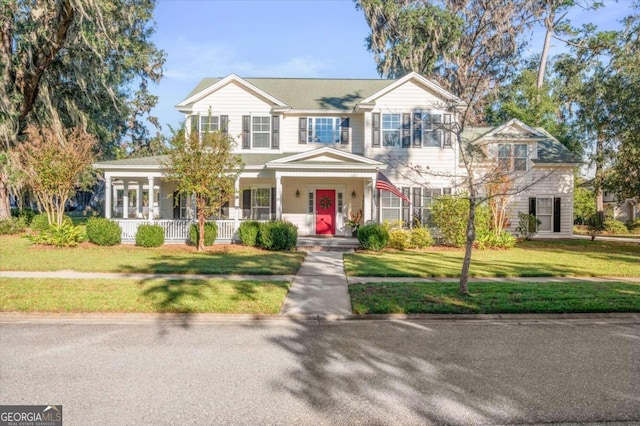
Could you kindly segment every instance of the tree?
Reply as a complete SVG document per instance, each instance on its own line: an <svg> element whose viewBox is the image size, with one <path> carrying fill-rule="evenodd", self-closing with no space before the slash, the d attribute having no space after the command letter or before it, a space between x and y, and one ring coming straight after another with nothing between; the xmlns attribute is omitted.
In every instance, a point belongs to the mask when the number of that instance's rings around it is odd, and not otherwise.
<svg viewBox="0 0 640 426"><path fill-rule="evenodd" d="M439 9L439 13L449 16L450 22L460 22L460 34L445 44L451 48L438 50L432 71L428 67L403 69L404 72L413 71L434 75L441 85L455 96L447 101L446 107L455 114L457 119L444 130L454 133L466 174L457 177L469 200L469 216L467 222L465 254L461 272L459 293L468 294L468 277L472 251L476 235L474 221L481 190L489 181L490 174L484 173L475 165L484 155L482 149L463 137L465 127L482 121L490 95L500 88L514 72L522 45L519 38L531 22L533 2L504 0L490 1L481 0L409 1L388 2L396 13L386 10L379 14L379 2L362 0L357 3L364 11L369 23L401 16L403 10L426 7ZM436 25L423 27L424 32L420 35L428 43L405 43L409 50L413 44L418 51L434 46L440 46L442 41L446 40L441 29ZM376 45L368 47L375 53L374 48L393 56L400 54L389 41L394 39L389 37L378 37L379 27L370 24L372 33L370 40L379 41ZM389 22L384 28L394 31L394 38L401 41L405 35L410 41L414 35L401 33L403 26ZM399 58L391 63L403 64ZM411 52L410 56L419 57Z"/></svg>
<svg viewBox="0 0 640 426"><path fill-rule="evenodd" d="M50 128L38 129L33 125L28 127L25 133L26 140L17 147L20 165L20 169L26 177L26 183L31 189L36 198L40 208L46 212L49 224L61 226L63 222L65 204L76 189L87 183L87 178L90 174L90 166L94 158L93 151L96 141L94 137L77 128L64 131L63 138L59 138L56 132Z"/></svg>
<svg viewBox="0 0 640 426"><path fill-rule="evenodd" d="M119 143L128 132L132 136L128 147L135 147L145 138L146 127L139 123L158 100L148 92L148 83L160 81L165 55L149 40L153 33L152 16L155 0L112 0L108 1L88 0L3 0L0 4L0 148L0 220L9 216L8 190L9 166L7 153L17 145L29 124L53 129L60 138L63 134L63 129L77 126L96 136L104 156L113 157L118 154Z"/></svg>
<svg viewBox="0 0 640 426"><path fill-rule="evenodd" d="M169 171L169 179L176 182L178 192L185 194L195 194L199 232L198 251L204 250L204 244L205 220L222 207L224 203L230 200L235 190L235 182L242 168L242 163L239 156L232 154L235 143L233 139L222 131L208 132L201 136L195 131L188 133L184 127L175 133L170 142L171 147L169 153L170 162L165 165Z"/></svg>

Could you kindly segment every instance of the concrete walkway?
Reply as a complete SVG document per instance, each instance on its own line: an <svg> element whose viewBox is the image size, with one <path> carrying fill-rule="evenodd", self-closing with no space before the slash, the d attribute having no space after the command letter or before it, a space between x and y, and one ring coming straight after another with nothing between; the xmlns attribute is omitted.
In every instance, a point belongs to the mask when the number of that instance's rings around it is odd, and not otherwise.
<svg viewBox="0 0 640 426"><path fill-rule="evenodd" d="M286 315L348 315L352 313L350 300L347 288L347 279L344 271L343 252L309 252L294 279L280 313Z"/></svg>

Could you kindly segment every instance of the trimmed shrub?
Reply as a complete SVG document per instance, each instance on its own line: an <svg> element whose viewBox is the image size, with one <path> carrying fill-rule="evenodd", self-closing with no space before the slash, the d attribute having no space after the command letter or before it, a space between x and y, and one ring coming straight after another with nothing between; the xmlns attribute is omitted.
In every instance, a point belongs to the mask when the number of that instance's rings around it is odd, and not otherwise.
<svg viewBox="0 0 640 426"><path fill-rule="evenodd" d="M442 238L445 243L456 247L464 247L466 240L466 232L467 222L469 215L469 200L465 198L456 196L444 196L436 199L432 206L432 210L433 220L439 231ZM476 236L484 231L489 229L490 217L489 208L485 205L477 205L475 213L475 218Z"/></svg>
<svg viewBox="0 0 640 426"><path fill-rule="evenodd" d="M105 218L93 217L88 219L86 226L87 238L93 243L102 246L113 246L121 243L121 236L122 232L120 226L114 221Z"/></svg>
<svg viewBox="0 0 640 426"><path fill-rule="evenodd" d="M514 247L516 243L516 239L510 232L502 231L499 235L490 230L483 230L476 234L475 247L479 249L508 249Z"/></svg>
<svg viewBox="0 0 640 426"><path fill-rule="evenodd" d="M33 218L35 216L38 214L38 211L33 209L27 208L20 209L16 208L12 208L11 211L11 216L13 217L20 218L24 218L26 226L30 225Z"/></svg>
<svg viewBox="0 0 640 426"><path fill-rule="evenodd" d="M434 241L428 228L421 227L417 227L411 231L410 242L410 247L415 248L422 249L430 246L434 244Z"/></svg>
<svg viewBox="0 0 640 426"><path fill-rule="evenodd" d="M404 250L411 247L411 235L410 231L403 229L394 229L389 232L389 241L388 246L392 248L400 250Z"/></svg>
<svg viewBox="0 0 640 426"><path fill-rule="evenodd" d="M240 224L238 231L238 235L243 245L247 246L254 247L258 245L258 236L260 228L260 223L255 221L245 221Z"/></svg>
<svg viewBox="0 0 640 426"><path fill-rule="evenodd" d="M635 221L630 220L625 223L625 225L629 231L629 232L634 234L639 233L640 233L640 218L638 219L633 220Z"/></svg>
<svg viewBox="0 0 640 426"><path fill-rule="evenodd" d="M26 228L26 221L25 217L13 217L4 220L0 220L0 235L8 235L17 234L23 232Z"/></svg>
<svg viewBox="0 0 640 426"><path fill-rule="evenodd" d="M357 237L362 248L368 250L379 251L386 247L389 241L389 234L387 230L383 225L375 224L369 224L359 227Z"/></svg>
<svg viewBox="0 0 640 426"><path fill-rule="evenodd" d="M158 247L164 244L164 229L159 225L155 225L145 224L139 226L135 237L136 245L144 247Z"/></svg>
<svg viewBox="0 0 640 426"><path fill-rule="evenodd" d="M28 238L34 244L39 244L50 245L58 247L72 247L77 245L84 240L86 234L85 233L82 227L75 226L71 223L66 221L60 226L52 225L38 233L30 235Z"/></svg>
<svg viewBox="0 0 640 426"><path fill-rule="evenodd" d="M598 213L591 215L587 220L587 229L592 241L595 240L596 235L600 233L604 230L604 221L602 215Z"/></svg>
<svg viewBox="0 0 640 426"><path fill-rule="evenodd" d="M623 222L618 220L612 219L608 219L604 221L604 231L610 234L628 234L629 231Z"/></svg>
<svg viewBox="0 0 640 426"><path fill-rule="evenodd" d="M527 240L531 240L533 236L537 233L538 226L542 223L535 215L524 213L518 212L519 223L516 229L516 233L520 236Z"/></svg>
<svg viewBox="0 0 640 426"><path fill-rule="evenodd" d="M41 232L48 229L50 225L49 226L48 218L46 213L41 213L34 216L33 217L30 225L30 229L35 232ZM71 224L73 223L70 217L64 214L63 219L63 224Z"/></svg>
<svg viewBox="0 0 640 426"><path fill-rule="evenodd" d="M204 245L209 246L213 245L217 237L218 228L216 223L212 222L205 222L204 227ZM199 239L199 226L197 222L189 227L189 239L192 244L197 246Z"/></svg>
<svg viewBox="0 0 640 426"><path fill-rule="evenodd" d="M295 249L297 242L297 227L289 222L283 221L270 221L272 222L261 223L259 228L258 239L259 245L265 249L273 251L289 251Z"/></svg>

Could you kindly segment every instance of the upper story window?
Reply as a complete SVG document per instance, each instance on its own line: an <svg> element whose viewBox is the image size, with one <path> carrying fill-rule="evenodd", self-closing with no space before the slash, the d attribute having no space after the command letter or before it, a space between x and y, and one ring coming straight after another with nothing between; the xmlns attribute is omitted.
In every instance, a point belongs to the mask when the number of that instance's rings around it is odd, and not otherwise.
<svg viewBox="0 0 640 426"><path fill-rule="evenodd" d="M251 134L252 148L271 148L271 116L252 116Z"/></svg>
<svg viewBox="0 0 640 426"><path fill-rule="evenodd" d="M199 131L201 139L205 133L213 132L220 130L220 116L200 116L200 122Z"/></svg>
<svg viewBox="0 0 640 426"><path fill-rule="evenodd" d="M311 143L340 143L341 127L341 119L333 117L310 117L307 119L308 131L307 141Z"/></svg>
<svg viewBox="0 0 640 426"><path fill-rule="evenodd" d="M382 146L387 147L399 147L401 139L401 114L382 114Z"/></svg>
<svg viewBox="0 0 640 426"><path fill-rule="evenodd" d="M414 146L433 147L447 147L451 146L451 136L450 132L451 118L451 114L445 114L438 112L428 112L422 111L413 114L414 142Z"/></svg>
<svg viewBox="0 0 640 426"><path fill-rule="evenodd" d="M526 171L527 167L528 149L527 144L498 144L498 167L505 171Z"/></svg>

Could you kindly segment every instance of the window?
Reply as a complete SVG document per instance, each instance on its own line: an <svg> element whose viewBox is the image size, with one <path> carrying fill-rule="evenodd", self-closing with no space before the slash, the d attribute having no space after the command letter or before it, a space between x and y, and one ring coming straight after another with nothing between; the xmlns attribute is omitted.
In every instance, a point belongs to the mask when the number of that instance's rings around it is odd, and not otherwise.
<svg viewBox="0 0 640 426"><path fill-rule="evenodd" d="M401 136L401 114L382 114L382 145L386 147L395 147L400 146Z"/></svg>
<svg viewBox="0 0 640 426"><path fill-rule="evenodd" d="M392 193L388 191L380 191L381 207L381 221L383 222L386 220L393 221L401 219L401 213L402 199Z"/></svg>
<svg viewBox="0 0 640 426"><path fill-rule="evenodd" d="M256 188L251 190L251 218L258 220L270 220L271 196L271 188Z"/></svg>
<svg viewBox="0 0 640 426"><path fill-rule="evenodd" d="M438 188L422 188L418 187L413 189L413 224L419 223L427 227L434 227L432 212L431 210L435 199L442 195L442 189Z"/></svg>
<svg viewBox="0 0 640 426"><path fill-rule="evenodd" d="M541 223L538 226L538 231L552 231L553 219L553 198L536 198L536 216Z"/></svg>
<svg viewBox="0 0 640 426"><path fill-rule="evenodd" d="M251 139L253 148L270 148L271 144L271 116L253 116L252 118Z"/></svg>
<svg viewBox="0 0 640 426"><path fill-rule="evenodd" d="M421 130L422 145L425 147L441 147L442 145L443 134L442 125L442 114L436 113L423 112L421 113L414 113L414 129L418 129Z"/></svg>
<svg viewBox="0 0 640 426"><path fill-rule="evenodd" d="M505 171L527 171L527 165L528 149L527 144L498 144L498 167Z"/></svg>
<svg viewBox="0 0 640 426"><path fill-rule="evenodd" d="M307 119L308 129L308 133L307 142L312 143L340 143L341 129L341 118L325 117L310 117Z"/></svg>
<svg viewBox="0 0 640 426"><path fill-rule="evenodd" d="M206 133L212 132L220 130L220 121L219 116L200 116L200 124L199 131L201 140L203 136Z"/></svg>
<svg viewBox="0 0 640 426"><path fill-rule="evenodd" d="M315 211L314 196L314 192L309 192L308 195L308 213L313 214Z"/></svg>
<svg viewBox="0 0 640 426"><path fill-rule="evenodd" d="M337 194L337 213L343 213L343 204L344 206L343 198L343 194L344 193L340 192L338 193Z"/></svg>

